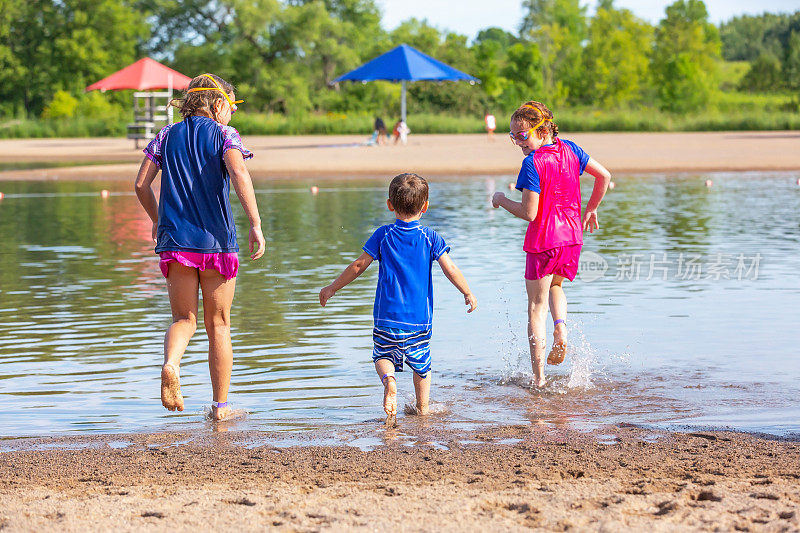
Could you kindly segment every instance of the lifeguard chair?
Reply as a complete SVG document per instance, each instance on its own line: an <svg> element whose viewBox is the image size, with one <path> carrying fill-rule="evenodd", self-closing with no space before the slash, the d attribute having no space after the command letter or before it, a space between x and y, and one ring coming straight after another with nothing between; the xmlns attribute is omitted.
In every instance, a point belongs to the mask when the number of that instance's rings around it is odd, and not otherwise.
<svg viewBox="0 0 800 533"><path fill-rule="evenodd" d="M153 138L160 127L173 121L173 107L168 104L173 96L172 90L163 92L135 92L133 96L134 100L133 112L135 121L127 126L127 138L135 140L135 148L139 150L139 141L143 140L147 142Z"/></svg>
<svg viewBox="0 0 800 533"><path fill-rule="evenodd" d="M140 140L148 141L154 137L160 126L173 121L173 108L168 105L173 96L173 90L185 90L192 79L150 58L146 57L103 79L89 86L84 90L135 90L134 96L133 122L127 126L127 137L134 140L138 150Z"/></svg>

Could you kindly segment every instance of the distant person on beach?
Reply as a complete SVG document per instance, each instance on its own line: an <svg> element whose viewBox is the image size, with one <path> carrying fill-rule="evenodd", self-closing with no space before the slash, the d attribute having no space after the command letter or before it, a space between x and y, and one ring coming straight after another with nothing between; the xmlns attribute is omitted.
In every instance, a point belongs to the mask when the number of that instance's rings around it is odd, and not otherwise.
<svg viewBox="0 0 800 533"><path fill-rule="evenodd" d="M496 127L496 120L495 116L487 111L485 114L485 126L487 134L489 141L494 141L494 134Z"/></svg>
<svg viewBox="0 0 800 533"><path fill-rule="evenodd" d="M231 377L233 359L230 332L230 314L239 264L236 230L229 200L229 187L232 182L250 224L249 245L252 260L260 258L266 248L251 178L243 160L251 158L253 154L243 146L239 133L228 124L237 108L232 85L215 75L203 74L193 79L183 97L174 103L183 117L183 121L165 126L148 145L135 184L136 195L153 222L152 236L156 243L155 252L160 255L160 268L166 280L173 320L166 333L164 360L161 372L161 401L169 411L184 409L179 376L180 361L195 330L198 310L198 289L202 290L204 322L209 342L209 367L213 391L211 417L219 421L230 414L227 398ZM160 201L156 201L151 185L161 169Z"/></svg>
<svg viewBox="0 0 800 533"><path fill-rule="evenodd" d="M395 123L393 130L394 144L397 144L399 140L403 145L407 144L407 137L410 132L410 130L406 123L401 119Z"/></svg>
<svg viewBox="0 0 800 533"><path fill-rule="evenodd" d="M372 140L369 144L376 144L380 145L385 144L388 139L387 129L385 123L381 117L376 117L374 124L374 130Z"/></svg>
<svg viewBox="0 0 800 533"><path fill-rule="evenodd" d="M554 321L554 342L547 358L548 364L561 364L567 354L566 298L562 286L564 279L574 280L577 273L580 253L583 241L582 231L599 229L597 211L611 178L609 171L573 142L560 139L552 112L541 102L529 101L517 109L511 116L510 135L513 142L521 148L524 158L515 187L522 192L522 202L513 201L500 192L493 194L492 203L494 208L502 207L513 215L529 222L523 248L526 253L525 279L528 298L528 334L535 387L546 386L544 372L544 355L546 348L546 321L548 305ZM595 177L593 190L586 209L581 217L580 175L585 171Z"/></svg>
<svg viewBox="0 0 800 533"><path fill-rule="evenodd" d="M425 179L415 174L405 173L395 177L390 184L387 206L396 216L396 222L379 227L367 241L360 257L347 267L337 279L319 292L320 305L324 306L333 295L358 277L377 259L380 263L374 308L373 359L376 371L384 387L384 407L389 425L397 413L397 390L395 372L403 371L403 360L414 372L413 380L416 396L416 412L424 416L429 410L431 359L429 344L431 336L433 305L432 262L437 261L448 279L463 295L471 313L478 304L462 274L448 254L450 248L433 229L420 225L419 220L428 208L428 185Z"/></svg>

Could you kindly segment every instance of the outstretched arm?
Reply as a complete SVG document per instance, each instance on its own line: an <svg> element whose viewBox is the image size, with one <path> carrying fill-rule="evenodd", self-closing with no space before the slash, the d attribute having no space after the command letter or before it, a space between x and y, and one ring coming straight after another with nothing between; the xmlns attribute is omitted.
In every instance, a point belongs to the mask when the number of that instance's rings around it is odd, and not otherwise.
<svg viewBox="0 0 800 533"><path fill-rule="evenodd" d="M152 221L152 236L154 242L156 238L158 221L158 204L154 193L152 189L152 184L159 170L158 166L152 161L148 157L144 157L135 181L135 192L141 204Z"/></svg>
<svg viewBox="0 0 800 533"><path fill-rule="evenodd" d="M251 254L251 259L255 260L263 256L265 249L265 240L261 228L261 222L250 174L244 162L242 152L237 149L229 149L224 154L224 160L232 183L250 224L249 237L249 247Z"/></svg>
<svg viewBox="0 0 800 533"><path fill-rule="evenodd" d="M373 257L363 251L360 257L348 266L339 276L335 281L328 286L322 289L319 294L320 304L324 307L329 299L339 290L353 281L363 273L373 261Z"/></svg>
<svg viewBox="0 0 800 533"><path fill-rule="evenodd" d="M477 308L477 300L472 293L465 278L459 269L452 260L448 253L443 253L438 260L440 266L445 275L450 281L465 297L465 304L469 306L468 314Z"/></svg>
<svg viewBox="0 0 800 533"><path fill-rule="evenodd" d="M592 193L583 216L582 226L584 231L588 229L592 234L595 229L599 229L599 225L597 217L597 210L606 192L611 179L611 174L604 166L592 158L590 158L585 168L586 172L595 177L595 180Z"/></svg>
<svg viewBox="0 0 800 533"><path fill-rule="evenodd" d="M539 194L528 189L522 189L522 202L517 202L506 197L504 193L500 192L496 192L493 196L492 200L492 204L494 208L502 207L514 216L530 222L534 220L538 212Z"/></svg>

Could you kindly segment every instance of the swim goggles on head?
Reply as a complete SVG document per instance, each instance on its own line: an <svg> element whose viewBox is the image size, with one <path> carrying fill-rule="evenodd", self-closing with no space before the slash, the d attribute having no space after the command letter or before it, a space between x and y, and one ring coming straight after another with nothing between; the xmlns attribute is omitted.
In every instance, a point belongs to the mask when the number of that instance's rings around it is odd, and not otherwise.
<svg viewBox="0 0 800 533"><path fill-rule="evenodd" d="M212 87L192 88L187 91L187 94L194 92L212 90L221 92L230 105L231 109L231 115L235 113L238 108L237 108L236 104L243 103L243 100L239 100L233 101L228 94L222 88L218 83L211 75L207 74L203 74L202 76L209 78L216 87Z"/></svg>
<svg viewBox="0 0 800 533"><path fill-rule="evenodd" d="M545 122L553 120L546 118L542 118L536 125L526 131L517 133L509 132L509 135L512 141L526 141L530 137L531 133L541 126Z"/></svg>

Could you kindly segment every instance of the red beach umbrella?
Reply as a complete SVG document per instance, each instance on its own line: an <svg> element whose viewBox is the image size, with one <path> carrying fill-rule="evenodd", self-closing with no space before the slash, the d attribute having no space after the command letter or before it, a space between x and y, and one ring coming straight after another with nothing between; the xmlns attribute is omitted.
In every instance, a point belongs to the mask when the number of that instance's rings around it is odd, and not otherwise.
<svg viewBox="0 0 800 533"><path fill-rule="evenodd" d="M182 90L187 88L192 79L148 57L146 57L87 87L85 91L100 90L123 90L130 89L142 91L157 89L167 89Z"/></svg>

